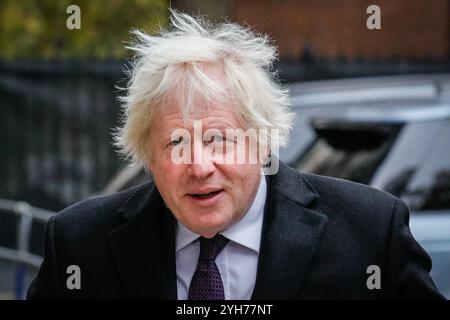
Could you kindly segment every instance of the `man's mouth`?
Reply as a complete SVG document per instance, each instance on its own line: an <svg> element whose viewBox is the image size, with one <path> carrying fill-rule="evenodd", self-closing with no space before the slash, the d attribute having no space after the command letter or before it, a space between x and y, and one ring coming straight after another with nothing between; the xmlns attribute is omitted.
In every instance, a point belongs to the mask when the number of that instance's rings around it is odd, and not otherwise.
<svg viewBox="0 0 450 320"><path fill-rule="evenodd" d="M195 189L191 192L187 194L188 198L191 202L192 200L195 205L204 206L210 206L215 204L220 200L223 193L224 193L224 189L219 188L215 187L207 187L199 189L201 188L195 190Z"/></svg>
<svg viewBox="0 0 450 320"><path fill-rule="evenodd" d="M195 198L201 199L205 199L210 198L216 195L222 191L223 190L217 190L215 191L214 191L206 193L196 193L188 194L191 196Z"/></svg>

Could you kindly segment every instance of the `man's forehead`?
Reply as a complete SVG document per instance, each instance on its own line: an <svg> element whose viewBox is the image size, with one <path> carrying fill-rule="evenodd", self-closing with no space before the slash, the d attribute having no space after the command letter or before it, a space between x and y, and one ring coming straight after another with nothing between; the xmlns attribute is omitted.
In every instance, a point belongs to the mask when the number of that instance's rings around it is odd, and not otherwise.
<svg viewBox="0 0 450 320"><path fill-rule="evenodd" d="M198 103L191 105L187 109L183 104L173 103L169 104L159 107L157 113L160 117L181 118L182 119L186 112L190 119L197 119L214 116L236 116L237 107L230 103L224 102L222 103Z"/></svg>
<svg viewBox="0 0 450 320"><path fill-rule="evenodd" d="M182 107L174 105L169 105L160 108L155 116L157 120L167 125L192 126L194 121L200 121L205 125L224 125L230 127L241 127L241 122L236 114L236 108L232 105L221 104L219 105L204 107L199 106L193 110L191 110L187 116L182 112Z"/></svg>

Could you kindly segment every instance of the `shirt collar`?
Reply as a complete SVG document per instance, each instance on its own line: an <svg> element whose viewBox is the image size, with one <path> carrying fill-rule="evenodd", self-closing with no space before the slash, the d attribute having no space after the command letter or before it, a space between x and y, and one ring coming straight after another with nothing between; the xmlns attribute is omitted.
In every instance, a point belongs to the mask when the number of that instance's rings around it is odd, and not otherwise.
<svg viewBox="0 0 450 320"><path fill-rule="evenodd" d="M197 239L197 238L201 236L193 232L186 227L181 223L177 220L176 242L176 252L177 252L185 247Z"/></svg>
<svg viewBox="0 0 450 320"><path fill-rule="evenodd" d="M235 242L259 253L265 205L267 193L267 185L265 176L262 176L257 193L251 207L240 221L221 233L222 235ZM177 223L176 242L176 250L177 252L196 240L200 236L190 230L178 221Z"/></svg>

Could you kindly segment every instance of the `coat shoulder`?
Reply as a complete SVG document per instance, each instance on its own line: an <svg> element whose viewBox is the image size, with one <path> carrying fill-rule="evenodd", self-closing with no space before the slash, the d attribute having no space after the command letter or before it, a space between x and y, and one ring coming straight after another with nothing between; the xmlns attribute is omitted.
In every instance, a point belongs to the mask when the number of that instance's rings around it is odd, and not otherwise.
<svg viewBox="0 0 450 320"><path fill-rule="evenodd" d="M330 202L336 204L340 203L344 204L376 208L385 209L390 208L391 211L396 201L404 202L394 196L386 192L367 185L346 180L306 173L302 173L302 175L309 186L314 189L322 201L325 199Z"/></svg>
<svg viewBox="0 0 450 320"><path fill-rule="evenodd" d="M84 236L98 236L101 234L107 233L123 223L123 217L120 209L128 203L132 199L140 194L148 192L152 188L153 182L146 182L146 183L118 192L111 194L92 197L74 204L64 209L53 217L56 231L65 238L69 237L73 237L78 240Z"/></svg>
<svg viewBox="0 0 450 320"><path fill-rule="evenodd" d="M366 185L345 180L311 174L302 173L304 180L318 195L318 200L316 206L317 210L327 215L330 221L342 225L354 226L352 228L366 229L369 235L376 229L378 233L383 229L386 233L392 222L393 216L400 208L407 213L409 212L407 205L401 200L390 194L381 190Z"/></svg>

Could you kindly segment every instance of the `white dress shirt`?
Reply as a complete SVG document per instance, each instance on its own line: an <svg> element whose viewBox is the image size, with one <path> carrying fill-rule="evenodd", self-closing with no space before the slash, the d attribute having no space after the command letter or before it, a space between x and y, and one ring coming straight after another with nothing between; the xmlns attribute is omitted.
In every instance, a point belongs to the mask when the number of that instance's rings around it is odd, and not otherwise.
<svg viewBox="0 0 450 320"><path fill-rule="evenodd" d="M247 300L251 298L255 283L259 254L267 187L265 177L262 175L261 180L257 193L250 209L240 221L221 233L224 236L230 240L223 250L220 252L216 259L216 264L221 274L224 288L225 300ZM190 283L197 266L200 249L199 235L189 230L182 224L178 221L176 235L176 256L177 290L179 300L187 300L188 296Z"/></svg>

